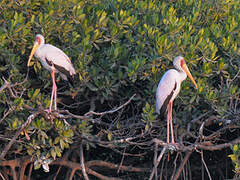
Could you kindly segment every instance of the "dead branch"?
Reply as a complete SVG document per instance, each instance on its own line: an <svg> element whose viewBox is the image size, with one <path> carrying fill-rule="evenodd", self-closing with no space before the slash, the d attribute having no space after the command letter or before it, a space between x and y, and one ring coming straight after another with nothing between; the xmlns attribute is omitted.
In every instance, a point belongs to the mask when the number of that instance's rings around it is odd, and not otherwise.
<svg viewBox="0 0 240 180"><path fill-rule="evenodd" d="M188 151L185 156L184 160L183 161L179 167L173 179L173 180L177 180L179 177L185 165L189 159L192 153L192 151Z"/></svg>
<svg viewBox="0 0 240 180"><path fill-rule="evenodd" d="M204 145L200 143L199 143L194 146L198 149L205 150L213 151L218 150L222 150L222 149L230 147L236 144L239 144L240 142L240 138L236 138L236 139L227 143L220 144L216 145Z"/></svg>
<svg viewBox="0 0 240 180"><path fill-rule="evenodd" d="M174 164L173 172L171 178L171 180L173 180L173 178L176 173L177 166L177 162L179 155L181 155L181 152L177 152L177 153L174 160L173 164ZM181 156L179 157L181 158Z"/></svg>
<svg viewBox="0 0 240 180"><path fill-rule="evenodd" d="M112 178L114 177L110 178L108 177L98 173L97 172L90 169L88 169L88 173L95 176L96 177L97 177L102 180L122 180L119 178Z"/></svg>
<svg viewBox="0 0 240 180"><path fill-rule="evenodd" d="M9 83L4 79L6 78L2 77L4 81L4 83L0 88L0 93L9 86Z"/></svg>
<svg viewBox="0 0 240 180"><path fill-rule="evenodd" d="M15 107L10 107L12 108L8 109L6 113L5 112L3 116L0 120L0 125L4 119L6 119L7 116L15 110Z"/></svg>
<svg viewBox="0 0 240 180"><path fill-rule="evenodd" d="M33 163L31 163L30 166L28 174L28 176L27 180L30 180L31 178L32 171L33 167Z"/></svg>
<svg viewBox="0 0 240 180"><path fill-rule="evenodd" d="M82 142L80 145L80 160L82 168L82 172L85 180L89 180L88 175L87 175L84 163L83 149Z"/></svg>
<svg viewBox="0 0 240 180"><path fill-rule="evenodd" d="M1 180L6 180L2 174L0 171L0 177L3 179Z"/></svg>
<svg viewBox="0 0 240 180"><path fill-rule="evenodd" d="M125 155L126 148L125 146L124 151L122 155L121 163L120 163L117 173L121 172L120 171L121 166L122 166Z"/></svg>
<svg viewBox="0 0 240 180"><path fill-rule="evenodd" d="M138 168L130 166L125 166L123 165L119 168L119 166L119 165L114 164L112 163L99 160L94 160L92 161L87 161L89 162L85 163L85 167L88 168L92 167L93 166L108 167L106 168L113 169L118 169L118 167L120 170L124 171L131 172L149 172L150 169L148 168Z"/></svg>
<svg viewBox="0 0 240 180"><path fill-rule="evenodd" d="M129 104L136 95L135 93L127 102L120 106L115 109L108 111L98 113L93 111L90 111L83 116L88 116L94 114L92 115L102 116L106 114L111 114L119 110L125 106Z"/></svg>
<svg viewBox="0 0 240 180"><path fill-rule="evenodd" d="M187 127L187 131L190 131L191 127L191 124L195 124L196 123L200 124L200 122L199 122L202 118L211 113L211 111L209 111L207 112L192 120L188 123Z"/></svg>
<svg viewBox="0 0 240 180"><path fill-rule="evenodd" d="M8 144L7 146L6 144L6 146L2 152L0 156L0 159L4 159L4 158L8 151L16 140L20 134L26 127L27 126L31 123L34 118L39 115L40 112L36 112L32 114L28 117L28 118L26 122L23 124L22 124L21 128L17 131L15 135Z"/></svg>
<svg viewBox="0 0 240 180"><path fill-rule="evenodd" d="M154 161L154 167L150 176L149 180L153 180L152 179L154 175L161 160L167 148L164 146L161 152L156 161L155 163Z"/></svg>
<svg viewBox="0 0 240 180"><path fill-rule="evenodd" d="M204 159L203 155L203 151L201 149L200 155L201 153L201 157L202 163L203 163L208 175L209 179L210 180L212 180L210 173Z"/></svg>

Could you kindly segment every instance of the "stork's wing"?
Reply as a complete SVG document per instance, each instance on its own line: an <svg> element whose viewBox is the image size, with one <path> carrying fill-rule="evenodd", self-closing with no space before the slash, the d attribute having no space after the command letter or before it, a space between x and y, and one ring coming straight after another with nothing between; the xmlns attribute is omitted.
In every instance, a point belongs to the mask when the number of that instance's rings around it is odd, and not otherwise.
<svg viewBox="0 0 240 180"><path fill-rule="evenodd" d="M65 75L67 77L71 79L74 74L76 74L75 70L68 56L60 49L56 47L49 44L46 44L42 50L43 51L45 52L45 57L48 62L48 63L53 64L56 69L61 73Z"/></svg>
<svg viewBox="0 0 240 180"><path fill-rule="evenodd" d="M164 74L158 86L156 93L156 109L157 113L161 115L162 117L165 116L166 110L167 110L167 106L173 95L177 87L176 76L177 75L176 70L172 69L171 69Z"/></svg>

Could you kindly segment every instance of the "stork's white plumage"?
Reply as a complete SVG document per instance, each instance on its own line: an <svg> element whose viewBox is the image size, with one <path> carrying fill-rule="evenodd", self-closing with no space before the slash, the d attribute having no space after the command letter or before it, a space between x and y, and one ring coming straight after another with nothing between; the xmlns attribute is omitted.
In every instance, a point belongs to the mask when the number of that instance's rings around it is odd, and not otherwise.
<svg viewBox="0 0 240 180"><path fill-rule="evenodd" d="M57 95L57 87L55 81L55 74L56 72L60 74L60 75L64 80L68 80L72 85L73 83L74 75L76 74L75 70L68 56L60 49L54 46L49 44L45 44L45 41L43 36L39 34L37 34L35 38L35 42L28 60L28 66L30 66L30 62L33 56L33 55L40 60L40 61L44 68L51 72L52 79L53 85L52 89L51 102L49 108L50 113L52 109L53 98L54 96L55 106L55 110L57 110L57 105L56 101Z"/></svg>
<svg viewBox="0 0 240 180"><path fill-rule="evenodd" d="M158 114L160 114L161 117L165 117L167 111L167 143L169 143L169 126L171 126L172 143L175 143L174 138L173 126L172 119L172 108L173 102L177 95L179 94L181 86L182 81L186 79L187 76L191 79L197 89L197 85L189 70L183 57L179 56L177 56L174 60L173 64L175 68L176 69L171 69L166 72L161 79L158 85L156 93L156 110Z"/></svg>

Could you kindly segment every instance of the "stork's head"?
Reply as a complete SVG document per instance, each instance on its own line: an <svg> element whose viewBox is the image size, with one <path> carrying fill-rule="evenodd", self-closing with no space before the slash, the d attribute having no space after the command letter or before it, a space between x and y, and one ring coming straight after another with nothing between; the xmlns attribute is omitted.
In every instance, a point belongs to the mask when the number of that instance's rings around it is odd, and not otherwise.
<svg viewBox="0 0 240 180"><path fill-rule="evenodd" d="M44 44L45 42L44 38L41 34L37 34L35 38L34 46L33 47L30 55L29 58L27 66L30 66L30 62L34 54L38 48L40 46Z"/></svg>
<svg viewBox="0 0 240 180"><path fill-rule="evenodd" d="M173 63L175 68L180 71L185 72L187 75L191 80L195 86L197 88L198 88L196 83L189 70L183 57L181 56L177 56L176 58L175 56Z"/></svg>

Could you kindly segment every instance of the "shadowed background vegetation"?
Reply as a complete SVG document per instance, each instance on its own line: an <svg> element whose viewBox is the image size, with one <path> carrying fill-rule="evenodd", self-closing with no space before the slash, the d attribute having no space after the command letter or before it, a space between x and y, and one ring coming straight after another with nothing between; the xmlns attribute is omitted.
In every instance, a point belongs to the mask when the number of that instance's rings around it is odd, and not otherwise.
<svg viewBox="0 0 240 180"><path fill-rule="evenodd" d="M165 141L166 131L165 122L158 122L155 112L155 92L162 75L168 69L173 67L172 62L177 55L182 55L185 59L190 70L200 89L196 90L188 79L182 83L182 87L179 97L175 100L173 114L179 135L187 131L187 126L189 122L205 114L201 122L210 117L219 120L206 130L207 134L219 129L225 125L226 120L238 126L239 114L239 103L240 85L239 80L240 40L240 5L238 0L214 0L204 1L184 0L170 1L94 0L86 1L76 0L10 1L2 0L0 4L0 82L2 87L0 91L0 153L4 149L16 132L31 114L49 106L52 85L50 73L41 67L40 63L35 57L26 80L27 72L27 62L36 34L42 34L45 38L46 43L52 44L63 50L70 58L77 72L77 77L73 88L58 77L58 109L67 110L77 116L66 119L70 127L61 118L53 117L54 125L43 115L36 116L24 131L31 137L28 141L22 132L4 158L8 160L29 155L34 159L36 169L42 165L41 160L43 156L47 159L57 159L63 156L65 151L73 146L78 146L80 142L84 144L85 160L95 160L99 159L119 164L123 156L111 150L115 148L122 153L128 145L115 143L115 147L104 147L93 141L89 142L88 138L106 142L126 138L134 137L146 133L139 141L150 141L154 136ZM139 167L138 159L145 167L152 168L152 147L145 144L144 148L127 148L128 153L147 153L125 164ZM130 103L115 113L102 116L93 115L84 119L76 118L90 111L101 112L113 109L129 100L132 94L136 94ZM226 132L219 142L227 142L239 136L238 127L232 132ZM226 156L232 152L228 150L224 155L229 164L228 174L221 175L225 178L233 178L231 160ZM195 124L190 129L191 133L197 135L199 128L199 124ZM137 179L131 174L127 175L123 173L118 176L123 179L130 178ZM160 129L152 132L156 123ZM147 173L138 176L149 177ZM234 148L237 156L239 148ZM36 172L35 177L41 178ZM6 87L6 81L11 85Z"/></svg>

